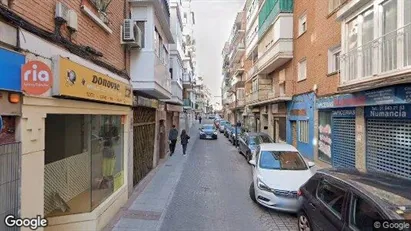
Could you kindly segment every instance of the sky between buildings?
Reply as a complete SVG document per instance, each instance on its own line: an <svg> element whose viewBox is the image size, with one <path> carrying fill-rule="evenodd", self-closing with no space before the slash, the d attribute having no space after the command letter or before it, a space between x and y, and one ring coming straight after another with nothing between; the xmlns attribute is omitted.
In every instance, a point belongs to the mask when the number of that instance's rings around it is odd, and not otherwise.
<svg viewBox="0 0 411 231"><path fill-rule="evenodd" d="M221 96L222 68L222 49L230 34L236 14L241 10L244 4L245 0L192 0L192 8L195 14L194 36L196 41L197 71L198 76L202 76L204 79L204 83L210 88L213 98L212 102L221 102L221 99L213 96Z"/></svg>

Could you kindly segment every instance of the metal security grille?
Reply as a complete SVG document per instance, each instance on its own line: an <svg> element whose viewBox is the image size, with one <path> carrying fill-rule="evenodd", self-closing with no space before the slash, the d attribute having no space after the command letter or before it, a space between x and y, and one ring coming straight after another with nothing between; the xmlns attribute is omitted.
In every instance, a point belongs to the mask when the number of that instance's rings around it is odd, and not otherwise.
<svg viewBox="0 0 411 231"><path fill-rule="evenodd" d="M386 172L404 178L411 179L411 120L380 119L367 119L367 143L367 150L366 157L367 169Z"/></svg>
<svg viewBox="0 0 411 231"><path fill-rule="evenodd" d="M334 167L349 168L355 168L355 118L333 118L332 133L332 164Z"/></svg>
<svg viewBox="0 0 411 231"><path fill-rule="evenodd" d="M0 145L0 231L16 231L21 229L16 227L12 228L5 227L4 221L5 217L10 214L14 215L19 218L20 200L20 170L21 162L20 143L12 143L10 144Z"/></svg>

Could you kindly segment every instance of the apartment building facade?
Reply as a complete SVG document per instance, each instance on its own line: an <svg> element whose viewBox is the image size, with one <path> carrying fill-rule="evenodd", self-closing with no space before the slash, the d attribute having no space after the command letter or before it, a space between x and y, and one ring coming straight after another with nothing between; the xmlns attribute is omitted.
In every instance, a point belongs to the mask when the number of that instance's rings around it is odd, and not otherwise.
<svg viewBox="0 0 411 231"><path fill-rule="evenodd" d="M19 156L12 157L22 166L0 166L3 169L14 170L17 177L21 167L21 178L11 179L0 187L6 187L7 193L1 195L3 201L21 197L19 203L6 203L7 208L1 207L1 214L15 213L19 217L35 217L39 215L48 219L48 226L45 230L70 230L83 229L96 230L101 229L126 201L129 193L128 185L130 169L126 167L131 162L132 150L131 140L132 132L132 91L128 71L128 58L121 43L121 27L128 11L128 3L116 1L109 4L99 4L103 2L77 0L79 1L43 1L41 5L28 1L3 1L0 5L0 25L2 32L1 39L2 65L11 66L10 70L2 69L2 74L11 75L9 86L1 87L9 92L1 92L11 104L6 116L15 115L6 120L7 125L8 145L14 144L13 148ZM1 153L2 165L9 154ZM0 150L9 150L9 146ZM0 229L7 229L1 224ZM11 185L13 181L20 184Z"/></svg>
<svg viewBox="0 0 411 231"><path fill-rule="evenodd" d="M411 166L409 162L411 158L409 143L411 139L409 135L411 121L409 112L410 108L408 97L410 87L411 55L410 47L411 17L409 13L411 9L411 2L406 0L368 1L351 0L344 5L336 12L337 21L341 23L341 35L340 78L337 83L338 89L338 94L317 100L317 107L321 111L327 111L332 115L338 114L344 116L345 132L343 137L339 130L339 122L332 118L329 130L333 132L331 150L331 163L335 165L353 167L364 171L375 170L386 172L401 177L410 179L411 173ZM335 143L337 138L350 141L344 143L344 151Z"/></svg>

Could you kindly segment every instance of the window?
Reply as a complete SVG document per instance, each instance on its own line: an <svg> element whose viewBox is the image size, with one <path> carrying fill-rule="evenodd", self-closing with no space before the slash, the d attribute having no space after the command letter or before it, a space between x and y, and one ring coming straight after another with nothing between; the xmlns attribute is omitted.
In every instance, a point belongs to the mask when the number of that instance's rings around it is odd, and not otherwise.
<svg viewBox="0 0 411 231"><path fill-rule="evenodd" d="M301 120L303 121L298 121L299 127L299 142L308 143L309 143L309 121L307 120Z"/></svg>
<svg viewBox="0 0 411 231"><path fill-rule="evenodd" d="M264 169L285 170L307 170L308 168L305 163L304 161L298 152L292 152L286 151L288 152L270 151L262 151L259 163L260 168Z"/></svg>
<svg viewBox="0 0 411 231"><path fill-rule="evenodd" d="M163 47L163 62L166 66L168 63L168 61L169 57L168 52L164 44Z"/></svg>
<svg viewBox="0 0 411 231"><path fill-rule="evenodd" d="M345 3L348 0L329 0L329 13L331 13Z"/></svg>
<svg viewBox="0 0 411 231"><path fill-rule="evenodd" d="M145 21L137 21L136 23L138 28L140 29L141 33L141 48L144 48L145 46Z"/></svg>
<svg viewBox="0 0 411 231"><path fill-rule="evenodd" d="M344 200L345 195L345 191L333 185L326 180L322 180L324 181L321 181L317 189L317 198L324 203L326 207L340 218L341 218L342 211Z"/></svg>
<svg viewBox="0 0 411 231"><path fill-rule="evenodd" d="M299 31L298 36L299 36L306 32L307 28L307 15L305 14L299 18L299 25L298 29Z"/></svg>
<svg viewBox="0 0 411 231"><path fill-rule="evenodd" d="M253 78L252 85L252 92L257 92L258 90L258 80L256 77L254 80Z"/></svg>
<svg viewBox="0 0 411 231"><path fill-rule="evenodd" d="M164 50L163 41L160 35L159 36L159 55L160 59L164 64L164 56L165 52Z"/></svg>
<svg viewBox="0 0 411 231"><path fill-rule="evenodd" d="M154 48L155 54L159 57L160 48L159 41L160 38L158 33L157 30L158 29L155 29L154 34Z"/></svg>
<svg viewBox="0 0 411 231"><path fill-rule="evenodd" d="M306 79L307 78L306 74L307 70L306 71L307 66L306 64L306 60L305 58L299 62L298 65L298 81L301 81Z"/></svg>
<svg viewBox="0 0 411 231"><path fill-rule="evenodd" d="M338 45L328 50L328 72L329 74L337 72L340 70L340 59L341 47L342 46Z"/></svg>
<svg viewBox="0 0 411 231"><path fill-rule="evenodd" d="M48 114L45 123L45 144L44 189L44 213L46 217L50 217L81 213L86 213L92 211L123 185L124 174L123 176L123 153L124 149L123 142L124 127L121 123L121 116L101 115L72 115Z"/></svg>
<svg viewBox="0 0 411 231"><path fill-rule="evenodd" d="M366 201L360 197L354 196L351 198L350 215L350 226L356 230L368 230L372 229L374 221L383 219L382 217L376 209Z"/></svg>

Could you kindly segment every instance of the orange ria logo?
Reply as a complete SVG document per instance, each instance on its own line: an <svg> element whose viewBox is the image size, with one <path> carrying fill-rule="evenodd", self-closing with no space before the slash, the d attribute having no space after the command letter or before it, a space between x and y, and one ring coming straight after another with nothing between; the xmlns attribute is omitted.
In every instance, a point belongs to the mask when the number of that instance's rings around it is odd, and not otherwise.
<svg viewBox="0 0 411 231"><path fill-rule="evenodd" d="M45 63L38 61L28 61L22 68L21 75L22 87L22 91L28 94L35 95L39 95L43 94L48 91L51 87L53 82L53 78L52 73L49 67Z"/></svg>

